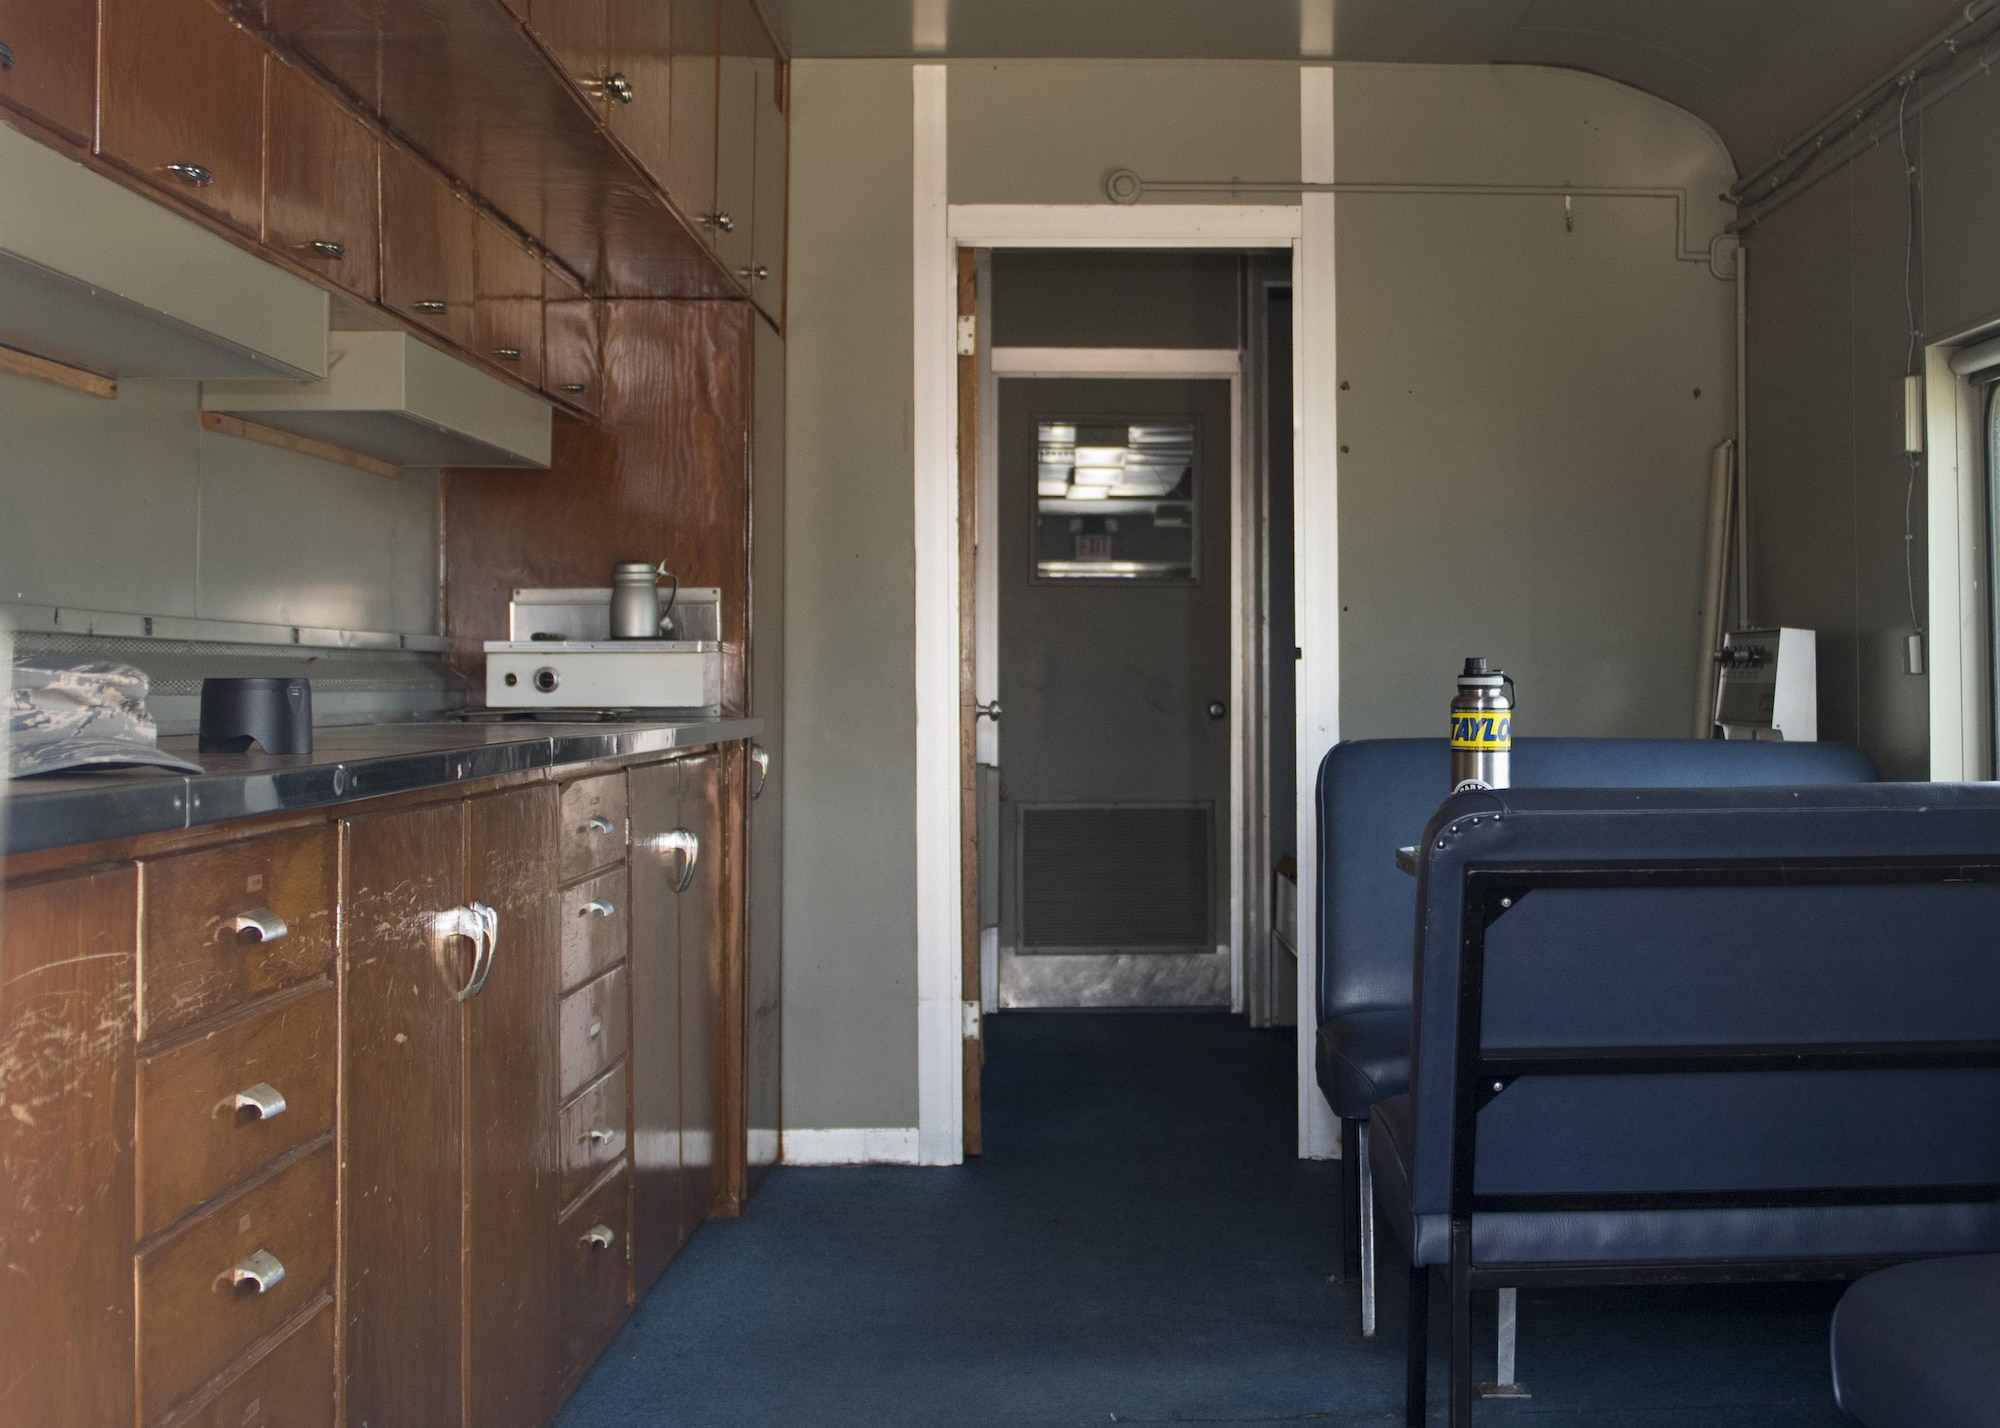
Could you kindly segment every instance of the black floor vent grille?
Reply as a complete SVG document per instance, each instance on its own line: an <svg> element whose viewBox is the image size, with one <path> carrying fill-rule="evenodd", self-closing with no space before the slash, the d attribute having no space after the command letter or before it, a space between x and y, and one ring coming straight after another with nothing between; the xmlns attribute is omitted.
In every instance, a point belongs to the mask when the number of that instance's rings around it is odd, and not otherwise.
<svg viewBox="0 0 2000 1428"><path fill-rule="evenodd" d="M1212 815L1208 805L1149 806L1023 807L1021 817L1022 952L1171 952L1214 950L1211 871Z"/></svg>

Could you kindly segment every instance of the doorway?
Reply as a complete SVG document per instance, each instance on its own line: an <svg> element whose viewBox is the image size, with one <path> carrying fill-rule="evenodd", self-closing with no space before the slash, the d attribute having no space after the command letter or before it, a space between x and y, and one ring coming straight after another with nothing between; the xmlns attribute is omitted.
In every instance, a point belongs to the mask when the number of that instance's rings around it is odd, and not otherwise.
<svg viewBox="0 0 2000 1428"><path fill-rule="evenodd" d="M978 737L980 983L987 1011L1032 1007L1200 1007L1251 1012L1254 1024L1270 1024L1271 983L1296 980L1295 963L1271 964L1272 818L1290 819L1290 787L1273 799L1272 716L1289 736L1291 704L1272 710L1268 674L1273 609L1288 617L1292 590L1268 582L1268 452L1290 453L1290 420L1267 432L1266 386L1290 375L1269 370L1264 307L1292 270L1290 252L1036 250L979 254L976 640Z"/></svg>

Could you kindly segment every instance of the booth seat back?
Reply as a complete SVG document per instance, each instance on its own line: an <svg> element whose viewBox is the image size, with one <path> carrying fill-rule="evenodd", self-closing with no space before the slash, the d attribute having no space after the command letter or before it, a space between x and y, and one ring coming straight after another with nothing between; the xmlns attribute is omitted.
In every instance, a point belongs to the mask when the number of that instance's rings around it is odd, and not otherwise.
<svg viewBox="0 0 2000 1428"><path fill-rule="evenodd" d="M1319 1022L1346 1012L1411 1005L1411 940L1415 914L1415 881L1394 866L1394 849L1415 843L1449 789L1449 750L1444 738L1363 740L1339 743L1325 756L1317 780ZM1874 762L1861 750L1839 744L1649 739L1527 738L1513 744L1512 780L1515 787L1613 788L1696 787L1874 782L1879 776Z"/></svg>
<svg viewBox="0 0 2000 1428"><path fill-rule="evenodd" d="M1636 791L1524 789L1451 798L1423 834L1412 1077L1409 1203L1433 1255L1447 1218L1540 1214L1562 1221L1562 1234L1522 1239L1559 1258L1593 1237L1591 1215L1655 1215L1649 1242L1663 1258L1738 1255L1916 1254L1996 1247L2000 1202L2000 789L1990 785L1878 784L1837 787ZM1801 1236L1796 1216L1732 1244L1701 1216L1803 1208L1823 1221Z"/></svg>

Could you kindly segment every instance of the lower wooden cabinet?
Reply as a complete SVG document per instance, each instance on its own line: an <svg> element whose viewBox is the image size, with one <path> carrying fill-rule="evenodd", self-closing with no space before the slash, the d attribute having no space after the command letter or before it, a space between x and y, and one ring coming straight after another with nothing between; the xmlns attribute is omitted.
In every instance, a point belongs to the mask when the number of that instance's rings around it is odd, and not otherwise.
<svg viewBox="0 0 2000 1428"><path fill-rule="evenodd" d="M32 1116L0 1116L0 1162L17 1168L0 1192L0 1422L156 1428L419 1424L528 1428L547 1423L702 1217L734 1208L743 1156L741 983L740 754L733 746L569 781L525 780L209 839L165 838L122 863L12 880L6 891L0 1007L0 1093ZM283 975L209 978L142 1029L139 988L146 968L224 966L213 929L248 917L240 959L304 949Z"/></svg>

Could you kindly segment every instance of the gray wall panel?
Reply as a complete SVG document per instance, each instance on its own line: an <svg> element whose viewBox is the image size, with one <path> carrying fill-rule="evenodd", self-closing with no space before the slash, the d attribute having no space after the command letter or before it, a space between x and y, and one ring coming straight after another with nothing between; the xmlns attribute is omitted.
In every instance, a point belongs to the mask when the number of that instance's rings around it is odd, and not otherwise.
<svg viewBox="0 0 2000 1428"><path fill-rule="evenodd" d="M0 377L0 599L143 615L181 616L420 634L436 633L437 482L435 472L410 470L398 481L202 430L196 383L126 380L112 401L9 375Z"/></svg>
<svg viewBox="0 0 2000 1428"><path fill-rule="evenodd" d="M912 81L907 62L799 62L794 69L787 379L786 710L788 745L785 827L784 1106L788 1128L910 1127L916 1124L915 780L912 390Z"/></svg>
<svg viewBox="0 0 2000 1428"><path fill-rule="evenodd" d="M997 252L992 259L992 333L995 346L1092 346L1233 349L1239 345L1240 272L1243 260L1238 254L1162 251L1099 252L1048 250L1018 250Z"/></svg>

